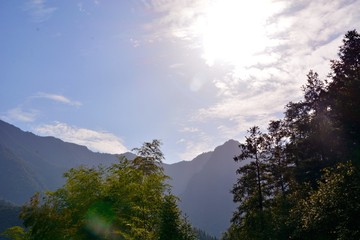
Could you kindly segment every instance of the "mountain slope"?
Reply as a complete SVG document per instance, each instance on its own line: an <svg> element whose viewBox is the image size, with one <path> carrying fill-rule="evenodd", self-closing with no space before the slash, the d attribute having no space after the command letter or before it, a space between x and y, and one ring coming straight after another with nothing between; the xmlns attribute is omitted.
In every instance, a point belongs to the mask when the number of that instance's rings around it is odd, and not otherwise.
<svg viewBox="0 0 360 240"><path fill-rule="evenodd" d="M164 173L172 178L169 182L172 187L172 193L178 197L180 193L184 191L188 183L193 175L201 170L203 166L208 160L213 152L206 152L208 153L203 153L199 155L191 161L183 161L169 165L168 164L164 164Z"/></svg>
<svg viewBox="0 0 360 240"><path fill-rule="evenodd" d="M117 160L116 155L111 154L95 153L91 151L84 146L82 146L72 143L68 143L54 137L41 137L29 132L25 132L12 125L0 120L0 129L14 140L18 145L22 146L32 153L35 153L39 156L56 165L69 168L84 164L89 166L102 164L105 165L109 165ZM131 153L125 153L124 155L129 158L135 155ZM1 133L0 138L0 142L5 139ZM7 139L6 138L6 145L8 144Z"/></svg>
<svg viewBox="0 0 360 240"><path fill-rule="evenodd" d="M230 225L229 220L232 216L232 211L236 210L236 206L232 201L232 195L230 194L230 190L236 181L237 177L235 173L236 169L248 162L246 161L239 164L234 162L233 157L240 154L239 143L233 140L230 140L218 147L212 152L210 157L199 172L194 174L190 180L186 188L179 196L182 201L179 205L182 211L186 213L194 226L204 230L210 234L219 237L221 231L225 231Z"/></svg>
<svg viewBox="0 0 360 240"><path fill-rule="evenodd" d="M37 191L48 190L54 191L65 182L61 175L71 168L82 164L90 166L99 164L108 165L117 161L116 155L96 153L92 152L85 147L76 144L63 142L62 140L52 137L41 137L29 132L25 132L12 125L0 120L0 181L0 197L14 202L20 205L28 201L33 194ZM120 154L133 159L135 155L131 153Z"/></svg>
<svg viewBox="0 0 360 240"><path fill-rule="evenodd" d="M26 203L35 192L47 189L44 179L29 166L25 161L20 158L4 145L0 144L0 170L1 168L0 181L0 198L5 198L13 201L17 204Z"/></svg>
<svg viewBox="0 0 360 240"><path fill-rule="evenodd" d="M20 205L26 202L36 191L45 190L55 190L63 184L62 173L81 164L90 166L102 164L106 166L117 161L116 155L95 153L82 146L71 143L67 143L53 137L41 137L29 132L25 132L14 126L0 120L0 197ZM231 140L218 147L213 151L201 154L191 161L184 161L173 164L164 164L164 173L173 179L169 182L173 187L171 192L182 199L178 206L188 215L193 225L212 235L218 236L230 226L229 221L236 207L232 200L232 196L229 192L235 182L237 177L235 173L236 169L247 162L246 161L240 164L233 161L233 157L240 154L237 141ZM136 156L131 153L124 153L127 158L132 159Z"/></svg>

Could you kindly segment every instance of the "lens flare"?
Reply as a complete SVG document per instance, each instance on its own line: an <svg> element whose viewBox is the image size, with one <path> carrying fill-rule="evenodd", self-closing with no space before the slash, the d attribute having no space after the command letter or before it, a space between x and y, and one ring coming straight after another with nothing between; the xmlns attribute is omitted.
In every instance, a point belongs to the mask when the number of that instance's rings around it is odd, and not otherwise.
<svg viewBox="0 0 360 240"><path fill-rule="evenodd" d="M87 213L87 219L85 224L85 228L91 233L94 235L99 236L108 236L111 234L112 230L112 225L115 214L111 204L106 202L97 202L90 207Z"/></svg>
<svg viewBox="0 0 360 240"><path fill-rule="evenodd" d="M206 81L206 77L201 73L196 73L192 79L190 83L190 90L194 92L195 92L199 91Z"/></svg>

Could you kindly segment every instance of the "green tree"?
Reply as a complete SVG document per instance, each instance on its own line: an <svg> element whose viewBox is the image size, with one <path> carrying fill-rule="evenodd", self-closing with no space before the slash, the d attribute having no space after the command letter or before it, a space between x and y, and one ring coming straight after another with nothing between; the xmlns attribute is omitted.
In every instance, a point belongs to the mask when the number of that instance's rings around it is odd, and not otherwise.
<svg viewBox="0 0 360 240"><path fill-rule="evenodd" d="M28 233L26 233L24 228L18 226L14 226L14 227L9 228L4 231L6 232L1 233L1 235L5 235L7 238L15 240L30 240L30 237Z"/></svg>
<svg viewBox="0 0 360 240"><path fill-rule="evenodd" d="M164 155L163 154L160 150L160 146L162 145L161 141L160 141L156 139L151 142L152 143L146 142L145 142L141 148L136 148L132 149L137 155L137 157L132 161L131 162L131 166L138 170L142 171L145 174L149 174L164 170L162 166L162 160L164 159Z"/></svg>
<svg viewBox="0 0 360 240"><path fill-rule="evenodd" d="M144 143L140 149L135 149L139 155L135 160L129 160L125 158L119 158L119 162L105 168L101 166L89 168L85 166L71 169L65 173L66 183L55 192L36 193L24 207L19 217L24 221L24 226L30 229L22 238L20 228L9 229L4 233L14 239L18 236L21 240L26 238L43 240L49 239L156 239L168 232L171 227L170 221L164 226L166 215L163 209L168 209L173 216L174 224L178 226L178 236L184 236L180 230L183 223L180 217L181 213L174 201L175 197L166 195L170 187L165 181L170 178L164 174L161 164L163 157L159 147L162 143L156 140L151 143Z"/></svg>
<svg viewBox="0 0 360 240"><path fill-rule="evenodd" d="M235 162L250 159L254 160L236 171L241 175L233 189L234 201L240 204L232 219L232 225L223 235L223 239L355 239L359 239L359 197L360 135L360 36L355 29L346 34L339 52L340 60L331 60L331 72L328 76L329 80L324 82L318 78L318 74L311 70L307 76L307 82L302 88L304 95L304 99L298 102L291 102L286 105L285 115L284 119L270 122L267 134L261 133L257 127L251 128L245 144L241 144L242 154L235 158ZM337 163L344 163L351 158L354 165L340 165L336 168ZM324 168L328 169L323 173Z"/></svg>
<svg viewBox="0 0 360 240"><path fill-rule="evenodd" d="M325 169L325 173L319 182L319 189L310 191L310 196L301 200L292 211L290 219L297 220L296 224L297 228L292 235L292 239L351 239L360 239L360 221L359 217L360 211L360 171L350 163L345 164L340 164L335 168L331 169L329 168Z"/></svg>
<svg viewBox="0 0 360 240"><path fill-rule="evenodd" d="M268 201L266 201L271 194L271 186L269 182L268 168L267 161L269 157L269 136L260 132L258 127L255 126L249 129L250 136L246 137L246 143L238 145L241 149L242 153L238 156L233 158L236 162L251 159L252 161L246 165L237 169L236 173L241 176L234 185L231 191L235 203L240 203L231 220L241 231L247 231L246 235L255 237L253 239L263 239L265 236L265 231L267 219L267 211L263 211Z"/></svg>
<svg viewBox="0 0 360 240"><path fill-rule="evenodd" d="M171 194L169 194L164 197L164 203L162 206L160 213L160 219L159 236L159 240L197 240L198 236L195 230L188 219L187 214L183 217L181 216L181 212L177 205L178 198Z"/></svg>
<svg viewBox="0 0 360 240"><path fill-rule="evenodd" d="M177 199L174 195L169 194L164 197L164 202L162 205L160 213L160 219L159 240L176 240L181 239L180 236L181 214L180 210L178 208L176 203Z"/></svg>
<svg viewBox="0 0 360 240"><path fill-rule="evenodd" d="M197 240L199 239L197 234L189 220L187 215L185 214L183 218L181 218L180 233L180 239L183 240Z"/></svg>

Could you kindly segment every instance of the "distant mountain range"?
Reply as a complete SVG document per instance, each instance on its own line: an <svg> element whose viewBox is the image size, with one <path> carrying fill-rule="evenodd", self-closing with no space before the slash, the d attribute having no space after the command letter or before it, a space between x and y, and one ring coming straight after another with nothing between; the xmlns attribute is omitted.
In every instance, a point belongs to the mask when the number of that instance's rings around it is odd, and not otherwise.
<svg viewBox="0 0 360 240"><path fill-rule="evenodd" d="M11 201L19 205L26 203L36 191L49 190L54 191L64 183L62 173L73 167L81 165L95 166L100 164L107 166L117 161L116 155L99 153L95 153L80 145L65 142L53 137L41 137L29 132L25 132L12 125L0 120L0 198ZM235 182L237 177L235 173L240 164L234 162L233 157L240 154L239 143L233 140L229 140L212 151L201 154L191 161L184 161L173 164L164 164L164 173L171 177L172 193L181 199L179 205L183 212L187 214L190 220L195 227L205 230L209 234L220 237L220 232L226 230L230 225L229 221L236 206L232 201L232 196L229 192ZM132 159L136 156L129 152L119 155ZM244 161L241 165L248 163Z"/></svg>

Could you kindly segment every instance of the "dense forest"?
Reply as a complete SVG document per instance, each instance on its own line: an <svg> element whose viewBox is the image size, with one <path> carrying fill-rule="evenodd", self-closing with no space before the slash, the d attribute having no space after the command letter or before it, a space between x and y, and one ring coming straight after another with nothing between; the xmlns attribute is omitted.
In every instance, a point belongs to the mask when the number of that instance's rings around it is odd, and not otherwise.
<svg viewBox="0 0 360 240"><path fill-rule="evenodd" d="M231 226L222 235L222 240L262 239L360 239L360 139L360 35L354 29L346 34L339 52L339 59L331 61L331 71L326 80L320 80L317 73L310 71L306 83L302 88L305 98L298 102L290 102L285 107L285 114L283 119L271 121L266 133L260 131L259 127L255 126L249 129L245 142L239 145L242 154L234 157L235 163L251 159L250 163L242 166L235 172L240 176L231 191L233 201L239 204L231 220ZM11 239L151 239L169 240L215 239L201 230L193 228L186 215L182 214L177 204L179 199L172 194L162 165L163 155L160 149L161 141L155 140L133 150L138 154L135 159L129 160L125 157L120 157L118 162L107 167L92 167L80 166L63 173L67 183L55 191L38 192L21 208L20 218L25 228L14 225L2 234ZM18 214L20 209L4 203L0 210Z"/></svg>
<svg viewBox="0 0 360 240"><path fill-rule="evenodd" d="M285 115L283 119L270 122L267 133L262 133L257 126L250 128L245 143L239 145L243 153L233 158L237 162L251 158L252 162L236 170L239 177L231 192L233 196L233 201L239 204L237 210L233 215L231 227L223 235L222 240L255 239L360 239L360 88L360 36L355 29L346 34L339 52L339 60L331 60L331 70L326 81L320 80L317 73L310 71L307 77L307 82L302 88L304 95L304 99L298 102L289 102L285 107Z"/></svg>

